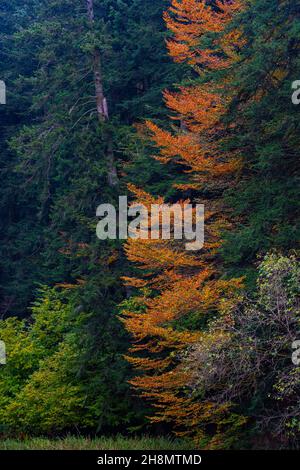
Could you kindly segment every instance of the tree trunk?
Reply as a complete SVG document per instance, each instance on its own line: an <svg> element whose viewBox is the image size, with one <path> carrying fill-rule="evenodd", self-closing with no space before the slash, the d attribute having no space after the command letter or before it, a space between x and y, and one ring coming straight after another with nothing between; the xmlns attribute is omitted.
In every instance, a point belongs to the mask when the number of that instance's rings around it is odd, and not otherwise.
<svg viewBox="0 0 300 470"><path fill-rule="evenodd" d="M107 101L104 95L102 73L101 55L99 50L96 46L93 52L93 68L94 74L95 94L97 110L97 115L100 122L103 123L109 121L109 118ZM117 186L119 182L116 167L113 148L113 142L111 134L108 128L104 128L103 137L106 144L107 167L108 175L108 182L109 186L113 187ZM92 29L94 29L94 7L93 0L87 0L87 6L88 18Z"/></svg>

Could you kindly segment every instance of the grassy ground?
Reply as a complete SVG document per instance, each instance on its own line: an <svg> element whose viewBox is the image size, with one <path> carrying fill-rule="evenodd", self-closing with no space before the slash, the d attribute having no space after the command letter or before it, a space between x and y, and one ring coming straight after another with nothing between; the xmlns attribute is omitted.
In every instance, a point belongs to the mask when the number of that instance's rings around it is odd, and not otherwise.
<svg viewBox="0 0 300 470"><path fill-rule="evenodd" d="M60 439L34 438L22 440L15 440L11 439L3 440L0 439L0 451L3 450L192 450L193 446L185 441L165 438L154 438L150 437L128 438L121 436L117 436L113 438L99 438L91 439L83 437L76 437L70 436Z"/></svg>

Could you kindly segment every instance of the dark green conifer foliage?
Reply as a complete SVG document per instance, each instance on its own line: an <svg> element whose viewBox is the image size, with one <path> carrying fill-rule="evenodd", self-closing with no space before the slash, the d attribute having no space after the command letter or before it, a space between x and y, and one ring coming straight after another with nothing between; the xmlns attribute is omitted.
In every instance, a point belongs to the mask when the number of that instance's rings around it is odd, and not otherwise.
<svg viewBox="0 0 300 470"><path fill-rule="evenodd" d="M12 29L4 42L10 53L4 69L5 74L11 74L11 89L16 98L16 107L22 105L22 119L6 139L3 168L15 182L3 179L3 194L8 193L8 201L3 200L2 208L4 212L1 254L3 266L1 282L3 298L9 298L5 313L24 316L40 284L53 285L77 286L70 299L75 312L84 312L85 319L74 333L78 340L77 376L84 387L88 403L93 403L93 411L98 420L96 428L115 426L129 422L137 414L140 406L136 399L132 400L127 382L129 372L123 356L127 348L127 338L116 316L116 307L126 296L120 277L127 269L119 242L100 242L96 237L96 209L99 204L109 202L117 203L118 192L108 184L108 134L120 176L128 159L128 141L132 136L131 124L145 118L162 116L162 89L175 81L174 66L168 61L164 42L165 34L162 16L166 1L145 2L140 0L116 1L93 1L95 20L93 32L88 18L86 1L59 0L41 0L33 3L20 22ZM108 103L109 120L100 123L96 113L93 55L95 48L100 52L104 93ZM123 195L126 191L126 185L121 183L119 190ZM17 58L17 66L12 68L14 54ZM157 178L163 177L156 169ZM12 111L18 115L18 107Z"/></svg>
<svg viewBox="0 0 300 470"><path fill-rule="evenodd" d="M247 46L243 50L243 55L234 72L234 85L238 93L227 122L236 125L228 140L230 149L238 149L243 158L244 168L239 182L229 194L229 203L234 209L239 221L237 228L227 235L227 242L223 251L225 259L229 266L242 273L255 260L258 253L265 253L273 247L286 252L297 247L300 239L299 215L300 185L299 159L300 131L299 126L300 106L292 103L292 83L300 77L299 41L300 35L300 1L255 0L241 16L238 21L247 41Z"/></svg>

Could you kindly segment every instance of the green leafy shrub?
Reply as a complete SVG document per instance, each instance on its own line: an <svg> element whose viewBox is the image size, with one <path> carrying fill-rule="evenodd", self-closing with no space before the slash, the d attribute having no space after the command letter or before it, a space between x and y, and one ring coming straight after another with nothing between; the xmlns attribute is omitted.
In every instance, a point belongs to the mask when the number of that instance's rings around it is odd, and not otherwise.
<svg viewBox="0 0 300 470"><path fill-rule="evenodd" d="M193 373L189 386L193 393L203 402L208 401L233 413L246 418L249 425L244 428L253 447L295 447L299 446L300 428L300 368L292 362L293 342L300 339L300 264L295 256L282 256L274 253L266 256L259 266L258 272L257 291L255 297L250 298L245 294L238 307L232 312L227 312L221 320L211 322L210 328L219 334L219 342L209 340L209 336L191 349L185 359L186 367ZM224 433L229 434L231 445L241 446L241 428L226 426Z"/></svg>
<svg viewBox="0 0 300 470"><path fill-rule="evenodd" d="M89 410L85 403L86 399L83 389L83 384L77 377L77 370L78 350L76 342L76 336L72 331L76 331L76 326L82 321L83 315L73 315L71 305L65 298L65 294L60 293L56 290L46 288L41 291L41 298L34 305L32 309L32 319L28 322L14 318L9 318L0 322L0 337L5 342L7 350L7 364L0 369L0 424L2 428L14 431L37 433L43 432L47 433L77 426L85 427L93 424Z"/></svg>

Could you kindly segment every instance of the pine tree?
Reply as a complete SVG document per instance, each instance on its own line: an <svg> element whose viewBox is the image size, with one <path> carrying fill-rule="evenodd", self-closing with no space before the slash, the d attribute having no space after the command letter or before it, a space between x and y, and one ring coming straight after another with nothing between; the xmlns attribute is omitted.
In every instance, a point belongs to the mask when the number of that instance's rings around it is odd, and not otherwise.
<svg viewBox="0 0 300 470"><path fill-rule="evenodd" d="M77 374L91 403L100 428L139 419L139 402L132 400L127 381L129 374L128 366L122 357L128 345L127 337L116 316L117 305L127 296L119 278L127 269L119 242L100 242L96 237L96 207L103 202L116 203L122 182L117 190L114 182L115 170L112 166L112 157L117 165L120 180L123 165L128 159L123 143L134 136L130 125L146 116L157 117L162 113L161 89L173 81L173 66L165 54L162 14L164 1L151 2L146 14L143 1L116 2L111 0L90 2L50 1L27 2L28 10L23 10L22 22L11 29L5 43L10 52L4 65L6 76L11 75L10 91L17 96L14 105L17 113L21 102L23 119L18 127L13 126L5 142L4 169L10 180L3 179L3 194L9 193L3 201L4 216L2 229L1 260L3 268L1 285L6 314L30 315L29 304L39 293L39 284L57 285L70 290L70 301L75 312L85 312L85 321L74 333L78 341ZM16 2L16 10L20 15L21 7ZM157 75L151 73L157 64ZM140 49L135 48L140 37Z"/></svg>
<svg viewBox="0 0 300 470"><path fill-rule="evenodd" d="M1 43L0 56L0 79L5 81L7 98L6 105L0 105L0 165L1 169L0 176L1 191L0 198L0 236L1 240L0 249L0 280L1 314L5 315L13 310L17 313L21 313L23 306L31 296L30 291L32 287L32 276L38 276L39 270L35 262L35 256L27 257L27 263L20 254L21 250L26 257L34 244L33 239L36 234L33 222L31 226L31 234L28 233L29 222L24 220L32 213L34 204L33 199L28 199L20 189L21 181L20 175L15 172L17 161L16 155L11 151L8 142L20 129L25 123L30 124L31 118L27 112L30 105L30 100L27 93L22 93L20 87L21 79L17 80L14 86L14 80L31 70L31 63L25 60L21 60L13 46L13 34L28 25L32 18L32 9L34 1L27 1L25 6L23 1L2 1L0 7L0 39Z"/></svg>
<svg viewBox="0 0 300 470"><path fill-rule="evenodd" d="M292 103L292 84L300 74L299 65L299 31L300 25L299 2L256 0L251 3L251 7L243 12L237 20L244 32L246 44L242 51L241 58L236 67L231 85L237 92L225 121L228 132L226 147L228 152L235 152L238 148L242 156L243 168L239 183L228 194L228 202L234 209L238 223L235 230L227 233L223 252L228 271L237 273L249 271L249 282L254 276L252 265L258 254L263 255L273 248L286 252L299 246L299 163L297 155L299 146L299 107Z"/></svg>

